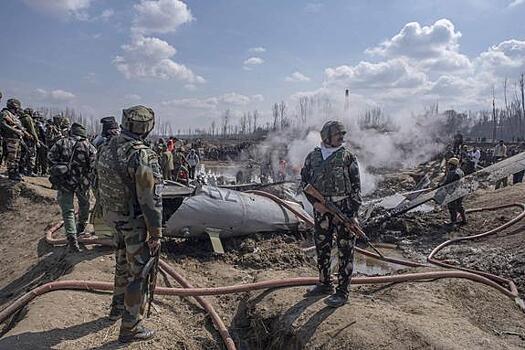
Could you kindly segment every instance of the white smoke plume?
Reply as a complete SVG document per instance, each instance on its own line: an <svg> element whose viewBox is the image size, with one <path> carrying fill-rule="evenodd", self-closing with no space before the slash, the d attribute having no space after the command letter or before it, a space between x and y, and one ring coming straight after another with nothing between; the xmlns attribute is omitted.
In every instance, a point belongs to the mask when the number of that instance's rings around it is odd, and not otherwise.
<svg viewBox="0 0 525 350"><path fill-rule="evenodd" d="M371 173L375 169L393 169L408 168L429 160L443 149L445 145L440 141L440 132L443 119L436 113L427 112L420 114L398 114L388 118L388 129L381 130L365 127L359 122L359 118L366 110L374 107L361 100L350 107L344 108L344 101L339 101L323 93L322 98L323 102L312 103L311 107L306 116L306 123L298 123L295 128L274 132L260 146L265 152L269 150L286 148L287 152L285 156L289 166L294 169L296 175L303 165L306 155L321 143L319 131L326 120L341 120L347 128L346 144L358 157L361 173L362 191L364 195L373 193L381 176ZM272 164L275 171L278 167L279 156L272 155Z"/></svg>

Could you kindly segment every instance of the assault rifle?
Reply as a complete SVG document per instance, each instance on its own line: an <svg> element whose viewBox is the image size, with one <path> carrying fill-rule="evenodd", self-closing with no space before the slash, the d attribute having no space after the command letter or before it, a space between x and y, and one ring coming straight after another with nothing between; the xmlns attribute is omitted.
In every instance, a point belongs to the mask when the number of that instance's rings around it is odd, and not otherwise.
<svg viewBox="0 0 525 350"><path fill-rule="evenodd" d="M379 256L384 257L382 253L372 244L367 236L360 226L356 219L357 218L350 218L344 213L335 205L331 202L326 200L326 198L315 187L309 184L303 189L304 193L314 198L321 206L325 211L330 213L341 222L343 223L348 230L365 241L365 243L371 247Z"/></svg>
<svg viewBox="0 0 525 350"><path fill-rule="evenodd" d="M153 303L157 277L159 260L160 258L160 245L155 255L150 257L148 261L142 271L141 276L145 281L148 291L148 302L147 317L150 317L152 303Z"/></svg>

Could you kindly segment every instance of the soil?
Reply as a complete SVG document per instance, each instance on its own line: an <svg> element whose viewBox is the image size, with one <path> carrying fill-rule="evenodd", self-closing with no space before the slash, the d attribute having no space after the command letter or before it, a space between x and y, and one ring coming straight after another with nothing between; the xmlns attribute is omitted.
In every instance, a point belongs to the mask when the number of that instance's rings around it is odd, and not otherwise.
<svg viewBox="0 0 525 350"><path fill-rule="evenodd" d="M525 347L525 314L508 298L490 287L468 281L451 279L416 283L352 287L350 303L338 309L328 308L321 299L303 297L305 288L292 288L228 295L208 298L228 327L239 349L521 349ZM57 291L38 297L12 319L4 324L0 339L0 349L213 349L223 349L221 338L208 317L192 298L157 296L152 316L144 322L157 331L156 339L123 347L116 342L120 322L112 323L106 317L112 295L105 293L86 293L75 291ZM2 308L15 298L30 289L52 280L79 279L112 281L114 261L111 249L91 246L80 255L67 254L64 247L49 247L43 239L45 228L60 220L60 212L55 200L55 195L44 178L29 178L23 183L15 185L8 180L0 179L0 303ZM196 286L221 286L277 278L317 275L314 260L300 249L311 244L311 237L298 233L274 233L224 240L225 255L215 255L208 240L171 240L163 245L162 257ZM446 230L441 223L447 217L445 212L409 214L381 229L376 238L397 244L405 257L422 260L434 246L455 235L463 236L494 227L518 213L511 209L494 212L469 215L469 224L456 231ZM514 278L524 295L524 222L496 236L447 248L438 256L465 265ZM494 191L479 192L465 202L467 208L499 204L525 199L525 186L521 185ZM177 285L171 279L160 277L159 285ZM356 273L377 274L379 270L360 270Z"/></svg>

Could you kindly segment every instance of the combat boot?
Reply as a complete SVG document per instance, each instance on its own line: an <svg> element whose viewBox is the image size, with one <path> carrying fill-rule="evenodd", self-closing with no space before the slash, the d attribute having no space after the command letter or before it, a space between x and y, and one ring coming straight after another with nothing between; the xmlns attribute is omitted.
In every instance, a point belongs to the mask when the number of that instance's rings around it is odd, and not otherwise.
<svg viewBox="0 0 525 350"><path fill-rule="evenodd" d="M86 228L86 223L77 223L76 228L77 234L81 234L84 233L84 232Z"/></svg>
<svg viewBox="0 0 525 350"><path fill-rule="evenodd" d="M68 250L71 252L78 253L82 252L82 250L79 245L78 241L77 236L76 234L72 234L67 236L68 244Z"/></svg>
<svg viewBox="0 0 525 350"><path fill-rule="evenodd" d="M139 325L132 330L125 330L121 329L118 339L119 343L127 343L135 341L141 341L150 339L154 337L155 331L147 328L142 325Z"/></svg>
<svg viewBox="0 0 525 350"><path fill-rule="evenodd" d="M307 290L305 294L304 293L304 297L308 297L323 296L332 294L334 291L334 286L330 283L331 284L318 283L313 287Z"/></svg>
<svg viewBox="0 0 525 350"><path fill-rule="evenodd" d="M108 319L112 321L116 321L122 317L123 313L123 312L122 308L120 308L112 306L110 312L108 316Z"/></svg>
<svg viewBox="0 0 525 350"><path fill-rule="evenodd" d="M342 306L348 302L348 295L342 292L338 291L337 292L326 299L325 300L325 304L331 307L337 308L338 307Z"/></svg>

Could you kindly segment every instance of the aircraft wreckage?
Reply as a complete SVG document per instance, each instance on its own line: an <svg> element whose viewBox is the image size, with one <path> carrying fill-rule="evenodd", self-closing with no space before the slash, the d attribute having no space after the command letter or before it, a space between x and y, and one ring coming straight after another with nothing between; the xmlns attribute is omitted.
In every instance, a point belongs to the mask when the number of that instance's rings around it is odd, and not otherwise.
<svg viewBox="0 0 525 350"><path fill-rule="evenodd" d="M162 195L164 204L165 230L164 235L168 237L186 238L207 236L211 239L214 250L219 253L224 252L220 238L250 235L256 233L283 231L295 231L308 229L310 225L305 223L280 202L249 191L262 186L255 184L225 187L207 186L209 185L187 186L167 181ZM359 217L364 228L383 223L392 217L401 215L431 202L444 206L454 200L465 196L479 189L490 185L501 179L525 169L525 151L514 156L482 169L455 182L436 188L420 188L430 183L424 179L416 187L414 191L404 195L398 194L381 199L364 203ZM311 217L313 209L303 194L292 196L294 201L286 201L286 205L291 205L303 215ZM372 216L373 208L384 208L381 215ZM95 222L95 231L98 233L104 230L99 220L98 226Z"/></svg>

